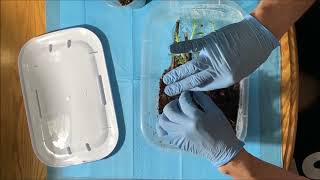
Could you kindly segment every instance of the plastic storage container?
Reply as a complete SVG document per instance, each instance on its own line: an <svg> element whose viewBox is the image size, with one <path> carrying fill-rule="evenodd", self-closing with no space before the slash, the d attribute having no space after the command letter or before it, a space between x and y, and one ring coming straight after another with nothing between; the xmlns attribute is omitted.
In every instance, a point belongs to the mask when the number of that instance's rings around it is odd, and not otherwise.
<svg viewBox="0 0 320 180"><path fill-rule="evenodd" d="M229 1L217 1L219 0L208 3L207 1L185 1L181 3L173 1L171 5L172 10L164 7L160 7L152 12L148 19L144 24L142 52L141 69L140 114L141 127L144 136L154 144L163 147L170 147L162 143L160 138L156 135L155 126L158 115L159 83L163 72L170 66L171 60L171 56L169 51L169 47L173 42L173 36L175 23L179 18L182 25L181 29L190 35L192 30L192 22L195 19L203 24L203 28L201 31L205 34L207 34L226 25L241 21L243 18L243 13L240 7L236 4ZM240 99L236 129L237 137L242 140L246 137L248 118L248 104L249 84L248 79L243 79L240 84Z"/></svg>
<svg viewBox="0 0 320 180"><path fill-rule="evenodd" d="M50 33L34 38L27 42L21 50L19 57L19 70L29 129L34 152L41 161L47 165L57 167L72 165L102 159L112 152L117 143L118 137L118 131L117 122L107 70L105 62L104 53L101 43L97 36L92 32L83 28L73 28L71 29L63 30Z"/></svg>

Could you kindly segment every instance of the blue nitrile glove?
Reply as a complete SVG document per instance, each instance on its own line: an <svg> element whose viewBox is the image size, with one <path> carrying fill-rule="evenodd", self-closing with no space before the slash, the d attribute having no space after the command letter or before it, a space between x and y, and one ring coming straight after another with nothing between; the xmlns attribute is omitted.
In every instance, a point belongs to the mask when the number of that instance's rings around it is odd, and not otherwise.
<svg viewBox="0 0 320 180"><path fill-rule="evenodd" d="M186 90L197 91L206 91L228 87L238 82L256 70L268 57L272 51L274 49L279 45L278 41L271 32L270 32L253 17L249 15L245 19L240 22L226 26L201 38L177 43L170 46L171 53L183 53L200 51L199 57L186 63L167 73L163 79L164 83L168 85L165 89L165 93L170 96L178 94Z"/></svg>
<svg viewBox="0 0 320 180"><path fill-rule="evenodd" d="M243 148L244 144L242 141L238 140L230 124L222 112L208 96L201 92L192 92L186 91L180 95L179 100L175 100L166 105L163 112L160 116L157 126L157 133L164 142L191 153L202 156L208 159L217 167L224 165L234 158L239 152ZM201 105L201 109L197 107Z"/></svg>

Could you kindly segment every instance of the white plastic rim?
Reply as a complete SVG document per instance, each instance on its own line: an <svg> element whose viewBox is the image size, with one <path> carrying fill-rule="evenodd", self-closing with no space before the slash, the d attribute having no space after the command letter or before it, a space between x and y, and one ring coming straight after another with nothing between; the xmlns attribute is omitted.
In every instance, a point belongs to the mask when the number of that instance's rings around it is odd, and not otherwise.
<svg viewBox="0 0 320 180"><path fill-rule="evenodd" d="M130 4L123 6L122 6L118 0L106 0L106 3L111 6L114 7L129 7L135 9L143 7L146 3L146 0L133 0Z"/></svg>
<svg viewBox="0 0 320 180"><path fill-rule="evenodd" d="M34 151L38 158L46 165L56 167L60 167L84 163L101 159L110 154L116 146L118 139L118 129L117 122L107 68L106 66L103 48L99 38L92 32L84 28L72 28L46 34L32 39L25 44L20 52L18 64L21 83L31 140Z"/></svg>

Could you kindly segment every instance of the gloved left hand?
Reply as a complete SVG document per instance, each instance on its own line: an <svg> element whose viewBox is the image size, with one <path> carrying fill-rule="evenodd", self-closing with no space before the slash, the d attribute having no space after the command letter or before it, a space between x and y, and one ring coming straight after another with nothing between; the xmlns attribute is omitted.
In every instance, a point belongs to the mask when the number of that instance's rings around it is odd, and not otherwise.
<svg viewBox="0 0 320 180"><path fill-rule="evenodd" d="M188 152L205 157L213 163L217 167L221 166L232 160L240 151L243 147L244 143L238 140L231 126L221 110L216 105L208 96L201 92L187 92L182 93L179 98L179 100L175 100L166 105L163 112L160 116L157 126L157 133L163 141L176 147Z"/></svg>

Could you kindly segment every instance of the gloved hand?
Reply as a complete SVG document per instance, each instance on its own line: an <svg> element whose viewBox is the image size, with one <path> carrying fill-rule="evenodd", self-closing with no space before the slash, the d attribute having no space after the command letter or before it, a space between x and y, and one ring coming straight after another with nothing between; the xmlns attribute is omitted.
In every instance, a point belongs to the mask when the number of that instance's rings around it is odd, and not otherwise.
<svg viewBox="0 0 320 180"><path fill-rule="evenodd" d="M199 57L186 63L167 73L163 78L164 83L168 85L165 89L165 94L172 96L180 93L186 90L197 91L206 91L228 87L239 81L254 71L266 60L272 51L274 49L279 45L278 41L271 32L270 32L252 16L248 16L240 22L226 26L201 38L172 44L170 48L171 53L183 53L200 51Z"/></svg>
<svg viewBox="0 0 320 180"><path fill-rule="evenodd" d="M182 93L178 100L173 101L166 105L163 112L160 116L157 126L157 133L164 142L191 153L202 156L208 159L217 167L224 165L235 157L243 147L244 143L238 140L231 126L221 110L216 105L208 96L201 92L187 92ZM202 108L198 108L199 105Z"/></svg>

